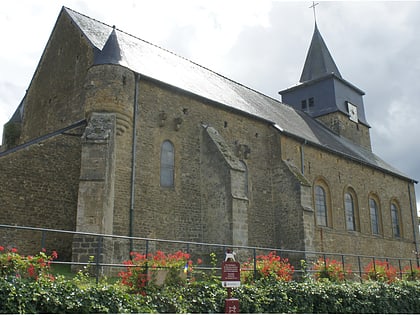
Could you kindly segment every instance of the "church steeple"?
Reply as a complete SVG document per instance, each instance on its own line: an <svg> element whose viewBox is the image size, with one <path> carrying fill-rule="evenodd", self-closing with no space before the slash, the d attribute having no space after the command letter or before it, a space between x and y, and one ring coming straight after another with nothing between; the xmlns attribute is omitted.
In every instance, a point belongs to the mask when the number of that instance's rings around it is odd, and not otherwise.
<svg viewBox="0 0 420 315"><path fill-rule="evenodd" d="M361 146L371 149L369 130L370 127L366 120L363 99L364 92L344 79L338 69L323 39L315 22L314 30L311 42L309 47L300 79L299 84L290 88L279 92L282 96L282 101L298 110L305 112L314 118L323 123L335 133L348 139Z"/></svg>
<svg viewBox="0 0 420 315"><path fill-rule="evenodd" d="M316 21L314 31L308 52L306 58L303 70L299 82L303 82L312 80L323 76L332 73L336 75L337 77L342 78L340 73L325 43L318 29Z"/></svg>

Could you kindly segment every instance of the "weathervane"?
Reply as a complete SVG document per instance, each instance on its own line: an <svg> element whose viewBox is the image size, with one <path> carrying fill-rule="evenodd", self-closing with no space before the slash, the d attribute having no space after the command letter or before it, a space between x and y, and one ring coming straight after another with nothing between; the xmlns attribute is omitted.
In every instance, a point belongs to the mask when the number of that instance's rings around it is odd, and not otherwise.
<svg viewBox="0 0 420 315"><path fill-rule="evenodd" d="M311 6L308 8L312 8L313 10L314 20L316 25L316 6L320 4L318 3L316 3L313 1Z"/></svg>

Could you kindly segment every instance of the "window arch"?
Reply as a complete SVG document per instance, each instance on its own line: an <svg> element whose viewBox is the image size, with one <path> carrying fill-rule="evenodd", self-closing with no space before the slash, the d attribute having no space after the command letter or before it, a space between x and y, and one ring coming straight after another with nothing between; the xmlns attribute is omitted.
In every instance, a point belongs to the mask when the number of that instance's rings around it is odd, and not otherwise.
<svg viewBox="0 0 420 315"><path fill-rule="evenodd" d="M358 223L359 218L358 209L357 197L355 192L353 189L349 188L345 191L344 198L345 219L346 221L346 229L349 231L357 231L359 227L359 221Z"/></svg>
<svg viewBox="0 0 420 315"><path fill-rule="evenodd" d="M369 199L370 218L371 224L371 230L372 234L378 235L381 234L381 225L380 220L381 220L379 204L378 198L372 195Z"/></svg>
<svg viewBox="0 0 420 315"><path fill-rule="evenodd" d="M319 226L331 226L330 202L330 196L328 187L324 181L319 180L315 182L314 189L314 202L316 218L316 224Z"/></svg>
<svg viewBox="0 0 420 315"><path fill-rule="evenodd" d="M160 183L161 187L174 187L174 160L175 155L174 150L174 145L168 140L164 140L161 146L160 165Z"/></svg>
<svg viewBox="0 0 420 315"><path fill-rule="evenodd" d="M400 213L398 204L394 201L392 201L391 204L391 213L392 229L393 237L398 238L402 237L401 236Z"/></svg>

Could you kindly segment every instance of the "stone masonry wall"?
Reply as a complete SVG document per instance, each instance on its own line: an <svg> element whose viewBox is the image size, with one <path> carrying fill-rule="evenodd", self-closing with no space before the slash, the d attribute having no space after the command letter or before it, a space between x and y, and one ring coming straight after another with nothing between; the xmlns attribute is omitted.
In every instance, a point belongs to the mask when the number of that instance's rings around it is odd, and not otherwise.
<svg viewBox="0 0 420 315"><path fill-rule="evenodd" d="M65 135L60 135L32 145L18 151L0 156L0 179L2 188L0 194L0 221L3 224L75 231L78 186L80 171L80 137ZM0 229L0 245L5 246L16 246L21 253L35 254L34 250L40 250L42 236L40 232L30 232L19 230ZM60 259L67 260L71 259L71 245L72 235L47 232L44 245L48 252L57 249ZM72 130L67 133L73 133L80 136L81 130Z"/></svg>
<svg viewBox="0 0 420 315"><path fill-rule="evenodd" d="M413 227L408 189L410 187L412 195L413 205L415 209L415 200L413 184L408 181L390 175L362 164L332 154L309 145L303 145L294 139L285 137L283 144L283 157L301 168L301 150L303 150L305 168L304 175L313 186L316 179L323 178L327 185L331 196L330 205L331 209L330 226L326 227L315 226L314 242L316 250L321 251L395 257L413 257L414 244ZM349 188L353 189L358 197L354 203L358 205L359 215L359 221L357 225L357 231L347 231L345 223L344 200L344 193ZM368 198L373 194L379 198L379 206L381 215L380 222L382 226L382 231L380 235L372 235L371 227ZM391 200L397 201L400 208L401 218L402 238L395 238L392 234L391 213L390 208Z"/></svg>
<svg viewBox="0 0 420 315"><path fill-rule="evenodd" d="M79 202L78 230L126 236L130 236L130 214L132 162L132 152L134 97L137 87L134 73L126 68L115 65L97 65L90 68L87 75L85 106L85 116L91 121L99 119L107 122L107 116L112 115L115 120L111 125L113 127L103 125L101 131L108 131L109 135L99 141L93 138L84 142L83 151L86 163L82 171L83 178L91 176L90 173L98 171L103 167L103 176L98 180L86 181L80 185L91 190L88 195L81 191L78 199L86 201L85 210L99 215L95 221L84 216L82 204ZM129 244L128 240L113 239L113 249L107 244L107 251L104 255L112 256L116 263L128 258ZM87 251L83 249L83 242L76 242L80 245L78 250L81 255L88 256ZM99 122L95 128L101 129L101 125ZM102 196L96 198L95 195Z"/></svg>
<svg viewBox="0 0 420 315"><path fill-rule="evenodd" d="M135 236L205 242L208 238L218 240L217 233L207 237L205 232L208 228L203 213L203 204L207 204L206 194L215 190L214 183L207 181L206 169L202 169L204 126L211 126L216 129L236 156L246 164L248 172L248 228L248 245L276 246L274 214L275 208L272 201L270 146L268 144L274 131L268 127L266 123L249 118L182 92L147 80L140 80L139 111L137 136L139 140L137 147L136 188L136 205L134 219ZM160 148L163 140L170 140L175 146L175 188L160 188ZM221 194L217 211L223 210L226 199ZM222 187L230 184L221 175L219 185ZM220 229L227 223L221 219Z"/></svg>
<svg viewBox="0 0 420 315"><path fill-rule="evenodd" d="M331 113L316 118L325 124L329 128L338 134L356 143L369 150L372 150L369 129L370 128L360 123L356 123L350 120L348 116L340 112Z"/></svg>
<svg viewBox="0 0 420 315"><path fill-rule="evenodd" d="M86 39L68 17L59 18L29 87L25 100L25 104L21 143L64 127L84 118L83 99L85 78L87 70L93 61L93 51Z"/></svg>
<svg viewBox="0 0 420 315"><path fill-rule="evenodd" d="M232 231L232 202L228 168L225 161L210 137L204 133L203 138L201 158L202 165L202 172L206 175L201 177L202 181L202 186L208 185L212 189L205 189L201 194L202 223L203 239L210 243L220 243L233 244Z"/></svg>

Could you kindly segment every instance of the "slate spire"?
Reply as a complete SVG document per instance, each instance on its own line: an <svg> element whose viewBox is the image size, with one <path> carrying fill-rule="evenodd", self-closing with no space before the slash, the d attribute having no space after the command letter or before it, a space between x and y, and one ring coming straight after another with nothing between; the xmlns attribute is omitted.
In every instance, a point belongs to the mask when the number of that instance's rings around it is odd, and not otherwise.
<svg viewBox="0 0 420 315"><path fill-rule="evenodd" d="M314 31L309 49L306 58L304 66L299 83L312 80L323 76L329 74L334 73L337 77L342 78L340 73L325 43L318 29L316 21Z"/></svg>
<svg viewBox="0 0 420 315"><path fill-rule="evenodd" d="M113 29L108 38L103 48L95 58L94 64L118 64L123 65L124 63L122 53L118 39L115 27L113 25Z"/></svg>

